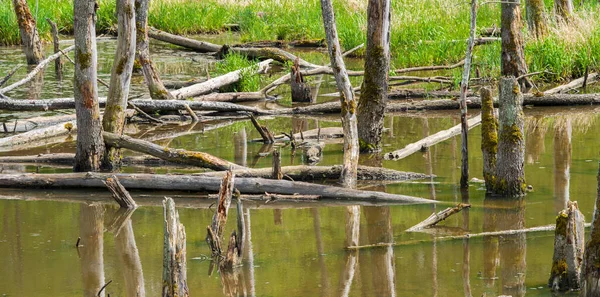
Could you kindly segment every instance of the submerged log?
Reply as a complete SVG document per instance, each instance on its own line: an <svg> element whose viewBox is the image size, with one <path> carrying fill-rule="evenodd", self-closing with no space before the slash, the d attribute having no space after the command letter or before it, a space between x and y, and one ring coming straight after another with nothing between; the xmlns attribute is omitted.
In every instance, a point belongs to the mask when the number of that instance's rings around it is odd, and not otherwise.
<svg viewBox="0 0 600 297"><path fill-rule="evenodd" d="M162 297L189 297L189 292L187 284L186 253L186 234L184 226L180 223L178 211L175 208L175 204L171 198L165 197L163 202L164 214L164 236L163 259L163 274Z"/></svg>
<svg viewBox="0 0 600 297"><path fill-rule="evenodd" d="M272 180L257 178L236 178L236 188L243 194L262 194L266 193L314 195L320 196L324 199L350 200L355 201L409 203L413 204L428 203L437 203L437 201L410 196L371 191L365 191L301 182L295 182L283 180ZM189 191L217 192L220 188L220 177L215 177L184 175L136 174L122 174L115 174L126 189ZM87 172L89 173L38 174L0 174L0 187L15 188L105 188L103 182L111 174Z"/></svg>
<svg viewBox="0 0 600 297"><path fill-rule="evenodd" d="M76 120L65 122L46 127L29 131L24 133L18 134L12 136L0 138L0 147L11 147L23 144L28 143L34 142L43 139L51 137L69 134L74 132L76 128Z"/></svg>
<svg viewBox="0 0 600 297"><path fill-rule="evenodd" d="M556 225L554 245L554 251L551 274L547 285L554 291L561 291L578 290L581 286L580 276L581 270L581 264L584 252L584 226L585 220L583 215L579 210L577 202L569 201L567 209L561 211L556 218Z"/></svg>
<svg viewBox="0 0 600 297"><path fill-rule="evenodd" d="M148 36L154 39L188 48L200 52L216 52L220 50L222 46L202 41L194 40L159 30L152 27L148 27Z"/></svg>
<svg viewBox="0 0 600 297"><path fill-rule="evenodd" d="M458 124L449 129L441 131L435 134L429 136L416 142L409 144L405 148L388 153L383 156L387 160L399 160L404 158L417 152L432 146L438 143L455 136L461 133L461 125L463 124ZM468 128L470 129L481 124L481 114L468 120Z"/></svg>
<svg viewBox="0 0 600 297"><path fill-rule="evenodd" d="M417 232L423 229L432 227L454 214L459 212L463 209L472 207L468 204L459 203L457 206L451 207L445 209L437 213L432 213L428 218L412 227L406 230L406 232Z"/></svg>

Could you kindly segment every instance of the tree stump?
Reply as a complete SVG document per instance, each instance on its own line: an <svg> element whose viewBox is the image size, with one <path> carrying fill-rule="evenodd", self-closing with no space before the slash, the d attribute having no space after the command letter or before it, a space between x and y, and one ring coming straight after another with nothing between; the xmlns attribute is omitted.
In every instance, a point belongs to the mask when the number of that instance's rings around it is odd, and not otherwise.
<svg viewBox="0 0 600 297"><path fill-rule="evenodd" d="M297 57L291 69L291 78L290 82L292 98L292 102L312 102L312 97L310 87L307 83L305 83L304 79L300 71L299 60Z"/></svg>
<svg viewBox="0 0 600 297"><path fill-rule="evenodd" d="M554 252L551 274L548 284L554 291L559 291L576 290L580 288L580 275L584 249L584 215L579 211L577 203L569 201L567 209L561 211L557 217L556 222Z"/></svg>
<svg viewBox="0 0 600 297"><path fill-rule="evenodd" d="M481 100L482 100L481 119L482 124L481 131L482 136L481 145L483 160L483 175L487 191L491 192L493 187L496 168L496 157L498 146L498 133L497 135L498 123L494 113L493 100L490 88L485 87L480 90Z"/></svg>
<svg viewBox="0 0 600 297"><path fill-rule="evenodd" d="M585 297L600 296L600 269L597 263L600 263L600 167L599 170L597 179L598 181L598 189L591 229L590 234L590 240L586 243L581 272L581 292L580 296Z"/></svg>
<svg viewBox="0 0 600 297"><path fill-rule="evenodd" d="M163 266L163 278L162 297L188 297L189 293L187 285L186 256L186 235L184 226L180 222L178 212L176 211L174 201L166 196L163 202L164 214L164 243Z"/></svg>

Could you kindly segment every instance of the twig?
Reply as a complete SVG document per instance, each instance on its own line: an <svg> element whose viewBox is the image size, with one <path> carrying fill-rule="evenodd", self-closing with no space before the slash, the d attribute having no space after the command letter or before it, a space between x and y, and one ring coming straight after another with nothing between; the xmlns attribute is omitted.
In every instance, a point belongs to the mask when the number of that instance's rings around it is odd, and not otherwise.
<svg viewBox="0 0 600 297"><path fill-rule="evenodd" d="M16 72L19 68L23 66L24 65L20 64L15 67L1 80L0 81L0 87L6 83Z"/></svg>
<svg viewBox="0 0 600 297"><path fill-rule="evenodd" d="M97 78L97 81L103 85L104 86L108 88L109 88L109 84L102 80L103 79Z"/></svg>
<svg viewBox="0 0 600 297"><path fill-rule="evenodd" d="M195 112L190 108L188 104L186 104L184 105L186 110L191 117L193 122L195 123L199 121L199 119Z"/></svg>
<svg viewBox="0 0 600 297"><path fill-rule="evenodd" d="M147 114L147 113L140 109L132 103L130 102L128 102L128 106L129 105L135 110L143 117L153 122L157 123L164 124L164 121L157 119Z"/></svg>
<svg viewBox="0 0 600 297"><path fill-rule="evenodd" d="M524 74L518 77L517 76L517 80L523 79L524 78L533 76L546 73L549 74L555 74L555 73L545 70L544 71L540 71L531 73Z"/></svg>
<svg viewBox="0 0 600 297"><path fill-rule="evenodd" d="M103 290L111 283L112 283L112 280L109 280L106 284L102 286L98 292L97 296L100 297Z"/></svg>
<svg viewBox="0 0 600 297"><path fill-rule="evenodd" d="M75 247L78 248L81 240L81 237L78 237Z"/></svg>

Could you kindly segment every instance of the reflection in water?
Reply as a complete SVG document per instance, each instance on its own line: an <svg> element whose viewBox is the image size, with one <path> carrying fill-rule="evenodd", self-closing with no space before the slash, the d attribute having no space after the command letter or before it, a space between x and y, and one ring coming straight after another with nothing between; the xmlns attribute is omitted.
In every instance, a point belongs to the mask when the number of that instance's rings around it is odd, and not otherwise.
<svg viewBox="0 0 600 297"><path fill-rule="evenodd" d="M533 117L526 117L526 146L525 150L526 154L525 160L527 164L532 164L539 161L541 156L545 151L545 146L544 139L548 128L545 121L545 117L539 116Z"/></svg>
<svg viewBox="0 0 600 297"><path fill-rule="evenodd" d="M572 147L571 142L572 128L570 119L561 117L557 117L554 130L555 133L554 138L554 209L556 214L567 207L567 203L569 199L570 168Z"/></svg>
<svg viewBox="0 0 600 297"><path fill-rule="evenodd" d="M233 138L234 150L234 162L241 166L247 166L247 137L245 128L242 128L241 130L235 133Z"/></svg>
<svg viewBox="0 0 600 297"><path fill-rule="evenodd" d="M98 292L105 283L104 275L103 246L104 210L102 206L97 204L82 204L80 207L80 220L79 224L80 228L81 245L78 249L80 254L80 261L84 293L84 297L98 296ZM100 296L105 296L105 290L103 290Z"/></svg>
<svg viewBox="0 0 600 297"><path fill-rule="evenodd" d="M346 209L346 218L345 233L346 237L345 244L347 246L358 246L360 233L359 234L360 226L360 206L348 206ZM345 262L344 268L340 278L341 294L342 297L346 297L349 295L355 274L358 261L358 250L352 250L350 251L346 251Z"/></svg>
<svg viewBox="0 0 600 297"><path fill-rule="evenodd" d="M129 214L123 223L122 227L117 229L118 230L115 234L115 245L117 254L123 267L123 273L126 292L126 296L141 297L145 296L144 280L140 258L136 243L132 225L132 222ZM118 212L124 209L119 209Z"/></svg>
<svg viewBox="0 0 600 297"><path fill-rule="evenodd" d="M362 289L370 289L364 292L365 295L384 296L396 296L395 281L395 260L393 247L389 247L373 249L368 252L368 260L363 262L361 271L362 279ZM389 207L362 207L367 225L366 227L369 243L389 242L393 242L393 234L391 220L391 213ZM373 285L368 286L369 276Z"/></svg>
<svg viewBox="0 0 600 297"><path fill-rule="evenodd" d="M313 219L313 225L316 242L316 246L318 254L320 273L321 278L320 283L321 296L329 296L329 285L327 269L325 261L325 254L322 237L320 216L318 208L311 208Z"/></svg>
<svg viewBox="0 0 600 297"><path fill-rule="evenodd" d="M496 238L484 238L484 244L485 272L484 277L489 281L491 275L495 274L496 269L498 262L500 266L501 272L502 294L517 297L524 296L526 290L525 283L526 261L526 233L509 235L503 235ZM523 198L514 199L508 198L507 199L487 196L484 201L484 227L487 231L510 230L523 229L525 224L525 202ZM492 261L491 259L497 259L499 254L499 261Z"/></svg>
<svg viewBox="0 0 600 297"><path fill-rule="evenodd" d="M42 89L43 91L44 77L44 69L42 69L39 73L34 76L32 80L28 83L28 99L41 99ZM28 67L28 72L29 72L35 68L33 65Z"/></svg>
<svg viewBox="0 0 600 297"><path fill-rule="evenodd" d="M471 297L472 295L471 291L470 276L470 251L469 238L464 238L463 241L463 285L464 293L465 297ZM470 219L469 217L470 213L469 208L462 209L463 223L462 228L466 231L470 230L469 226ZM469 193L468 189L461 189L462 203L468 204L470 199L469 198Z"/></svg>

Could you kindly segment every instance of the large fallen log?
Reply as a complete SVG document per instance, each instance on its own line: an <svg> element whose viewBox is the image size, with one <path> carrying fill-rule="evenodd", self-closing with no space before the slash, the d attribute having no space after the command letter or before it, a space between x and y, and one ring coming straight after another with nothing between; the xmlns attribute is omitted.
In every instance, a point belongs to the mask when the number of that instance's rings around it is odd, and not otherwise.
<svg viewBox="0 0 600 297"><path fill-rule="evenodd" d="M214 44L208 42L200 41L184 37L169 33L150 27L148 30L148 36L154 39L169 43L180 46L200 52L216 52L220 50L223 46Z"/></svg>
<svg viewBox="0 0 600 297"><path fill-rule="evenodd" d="M558 86L549 90L544 91L543 94L545 95L556 94L583 87L584 83L590 84L598 81L598 73L592 73L587 75L587 81L585 76L574 80L566 84Z"/></svg>
<svg viewBox="0 0 600 297"><path fill-rule="evenodd" d="M427 148L445 140L460 134L461 132L461 124L458 124L449 129L441 131L418 141L410 144L405 147L405 148L388 153L383 156L387 160L399 160L404 158L416 152ZM481 114L468 120L468 124L469 130L478 125L481 124Z"/></svg>
<svg viewBox="0 0 600 297"><path fill-rule="evenodd" d="M32 80L43 68L56 59L70 51L71 51L76 47L73 45L66 48L60 52L52 55L40 62L32 71L28 73L26 77L10 85L0 89L0 94L4 94L15 89L16 88L21 86Z"/></svg>
<svg viewBox="0 0 600 297"><path fill-rule="evenodd" d="M255 107L236 104L227 102L205 101L174 100L161 100L139 99L129 101L145 112L170 111L186 110L186 105L190 107L193 110L215 111L226 112L240 112L251 113L259 115L268 115L273 114L274 111L259 109Z"/></svg>
<svg viewBox="0 0 600 297"><path fill-rule="evenodd" d="M206 153L201 152L189 151L181 149L173 149L165 147L146 141L137 139L124 135L120 136L109 132L104 132L102 133L105 143L108 145L119 148L124 148L154 156L170 162L198 166L215 170L241 169L246 167L241 166L219 158Z"/></svg>
<svg viewBox="0 0 600 297"><path fill-rule="evenodd" d="M26 132L37 128L65 122L72 121L76 119L76 114L66 114L68 115L47 116L43 116L30 118L20 119L15 119L9 122L3 123L3 127L0 129L0 133Z"/></svg>
<svg viewBox="0 0 600 297"><path fill-rule="evenodd" d="M269 47L265 48L250 48L234 47L227 50L230 52L236 53L255 59L271 59L283 63L289 62L293 63L297 58L299 62L299 65L303 67L314 68L318 68L323 66L310 63L288 52L278 48Z"/></svg>
<svg viewBox="0 0 600 297"><path fill-rule="evenodd" d="M213 78L201 83L182 88L171 93L176 99L183 99L190 98L195 96L207 94L215 91L222 87L238 82L241 78L243 72L264 73L273 59L268 59L257 64L258 67L251 67L238 70Z"/></svg>
<svg viewBox="0 0 600 297"><path fill-rule="evenodd" d="M272 180L257 178L240 178L236 179L235 188L245 194L262 194L267 193L313 195L317 195L325 199L338 199L355 201L408 203L412 204L429 203L437 203L437 201L416 197L371 191L365 191L315 184L282 180ZM218 192L220 187L221 178L215 177L184 175L135 174L115 174L126 189L185 191ZM36 174L6 174L0 175L0 187L15 188L105 188L103 181L114 174L105 173L89 173Z"/></svg>
<svg viewBox="0 0 600 297"><path fill-rule="evenodd" d="M0 147L10 147L32 142L37 141L41 139L57 136L64 135L74 132L76 128L76 120L65 122L46 127L29 131L24 133L14 135L8 137L0 138Z"/></svg>

